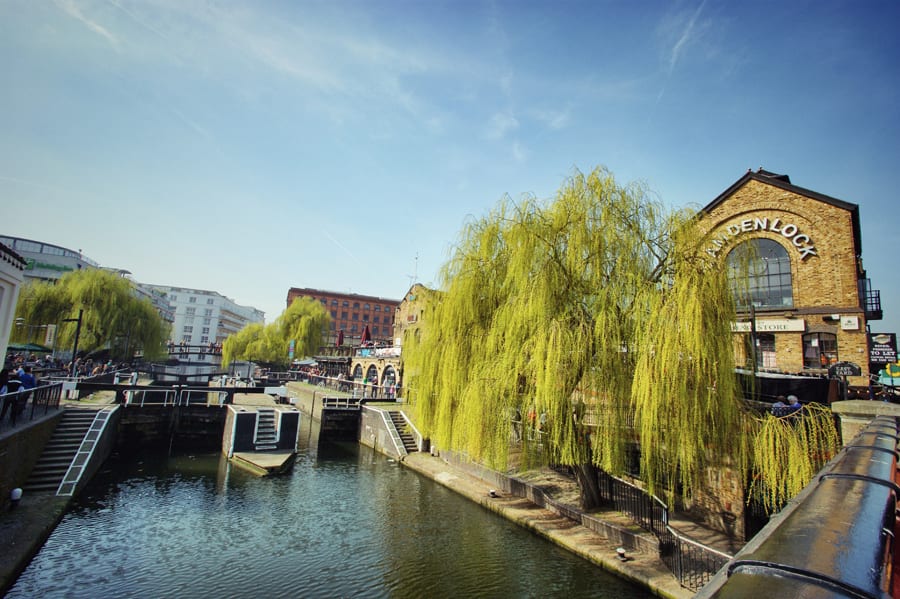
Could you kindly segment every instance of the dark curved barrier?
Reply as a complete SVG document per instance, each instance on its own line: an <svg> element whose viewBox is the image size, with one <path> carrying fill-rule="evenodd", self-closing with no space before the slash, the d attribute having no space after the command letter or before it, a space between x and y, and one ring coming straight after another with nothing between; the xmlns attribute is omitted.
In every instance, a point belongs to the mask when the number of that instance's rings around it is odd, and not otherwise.
<svg viewBox="0 0 900 599"><path fill-rule="evenodd" d="M900 489L895 481L897 470L898 427L895 418L879 417L862 430L785 509L767 527L727 564L697 596L733 599L747 597L817 597L890 598L897 502Z"/></svg>

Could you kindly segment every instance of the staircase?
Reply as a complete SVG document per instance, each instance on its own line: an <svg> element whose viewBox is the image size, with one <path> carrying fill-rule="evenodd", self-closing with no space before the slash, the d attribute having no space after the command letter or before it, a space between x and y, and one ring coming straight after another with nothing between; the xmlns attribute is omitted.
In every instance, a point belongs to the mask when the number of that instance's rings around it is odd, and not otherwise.
<svg viewBox="0 0 900 599"><path fill-rule="evenodd" d="M415 438L408 430L407 424L405 419L401 412L397 411L389 411L390 418L407 453L418 452L418 447Z"/></svg>
<svg viewBox="0 0 900 599"><path fill-rule="evenodd" d="M66 408L51 437L48 441L39 459L23 487L26 493L56 493L98 411L88 408Z"/></svg>
<svg viewBox="0 0 900 599"><path fill-rule="evenodd" d="M264 451L277 449L277 440L275 410L267 408L257 408L258 419L256 435L254 446L256 451Z"/></svg>

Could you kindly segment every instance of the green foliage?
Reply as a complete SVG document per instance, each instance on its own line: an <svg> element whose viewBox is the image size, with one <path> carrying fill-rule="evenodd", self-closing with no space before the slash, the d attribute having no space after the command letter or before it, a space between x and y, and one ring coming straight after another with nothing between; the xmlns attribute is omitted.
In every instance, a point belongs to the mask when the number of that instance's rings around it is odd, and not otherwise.
<svg viewBox="0 0 900 599"><path fill-rule="evenodd" d="M753 449L753 467L751 475L751 492L748 499L755 497L763 504L769 513L776 511L804 488L813 477L839 450L841 445L830 409L814 404L805 405L800 414L794 413L779 417L769 414L758 420L758 431Z"/></svg>
<svg viewBox="0 0 900 599"><path fill-rule="evenodd" d="M116 358L127 358L138 350L143 350L145 357L152 359L165 355L164 342L168 335L169 326L159 315L149 300L137 297L129 280L108 271L97 269L86 269L65 274L56 284L41 282L29 282L21 290L15 316L30 324L57 324L56 348L70 348L73 344L77 323L65 320L77 318L79 310L83 311L79 339L79 352L89 353L107 347Z"/></svg>
<svg viewBox="0 0 900 599"><path fill-rule="evenodd" d="M290 361L289 354L289 345L291 340L295 341L294 356L311 356L322 344L322 333L330 324L330 316L321 303L310 298L298 298L270 325L255 323L248 325L236 334L228 337L223 344L223 365L227 367L233 360L245 360L286 367Z"/></svg>
<svg viewBox="0 0 900 599"><path fill-rule="evenodd" d="M460 452L496 468L507 466L515 413L524 419L523 452L527 464L538 460L571 466L592 463L614 474L624 474L628 444L640 446L641 478L650 492L671 495L678 485L688 497L700 483L705 469L722 465L723 456L744 474L750 466L757 424L745 416L734 371L733 336L729 325L735 320L734 300L725 269L706 255L694 215L684 211L669 213L640 186L619 186L607 170L600 168L586 176L576 172L549 203L528 196L516 204L507 197L487 216L467 223L441 277L441 291L429 297L425 322L404 340L404 372L419 429L438 446Z"/></svg>

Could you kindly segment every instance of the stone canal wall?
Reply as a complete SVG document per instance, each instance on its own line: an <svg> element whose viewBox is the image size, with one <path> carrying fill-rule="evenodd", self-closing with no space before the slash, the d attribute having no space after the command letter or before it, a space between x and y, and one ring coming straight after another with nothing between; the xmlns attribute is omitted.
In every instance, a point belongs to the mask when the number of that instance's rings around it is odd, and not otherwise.
<svg viewBox="0 0 900 599"><path fill-rule="evenodd" d="M58 422L62 416L62 410L57 410L33 422L21 423L18 429L0 437L0 511L6 511L10 505L10 491L15 488L21 488L24 484L41 455L45 446L52 435Z"/></svg>

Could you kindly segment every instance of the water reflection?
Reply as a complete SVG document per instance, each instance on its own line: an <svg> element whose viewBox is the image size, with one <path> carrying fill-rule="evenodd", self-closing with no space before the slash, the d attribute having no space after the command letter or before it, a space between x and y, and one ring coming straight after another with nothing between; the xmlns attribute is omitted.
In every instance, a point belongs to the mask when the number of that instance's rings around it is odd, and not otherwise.
<svg viewBox="0 0 900 599"><path fill-rule="evenodd" d="M320 448L308 432L292 473L281 477L259 478L233 467L218 455L117 456L100 472L7 596L12 597L599 597L634 598L651 596L489 512L373 451L351 444Z"/></svg>

